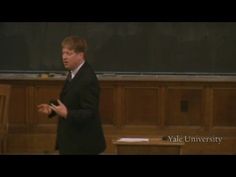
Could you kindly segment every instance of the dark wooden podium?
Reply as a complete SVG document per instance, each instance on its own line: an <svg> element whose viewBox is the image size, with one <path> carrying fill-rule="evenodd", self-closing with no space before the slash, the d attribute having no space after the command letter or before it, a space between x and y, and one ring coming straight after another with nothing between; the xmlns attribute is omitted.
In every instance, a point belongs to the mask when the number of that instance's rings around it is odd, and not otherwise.
<svg viewBox="0 0 236 177"><path fill-rule="evenodd" d="M140 142L126 142L115 140L114 139L113 143L116 147L116 153L119 155L181 155L182 153L182 147L184 144L185 143L177 142L179 143L173 142L171 142L167 140L163 140L160 138L149 138L149 140L147 143L146 141Z"/></svg>

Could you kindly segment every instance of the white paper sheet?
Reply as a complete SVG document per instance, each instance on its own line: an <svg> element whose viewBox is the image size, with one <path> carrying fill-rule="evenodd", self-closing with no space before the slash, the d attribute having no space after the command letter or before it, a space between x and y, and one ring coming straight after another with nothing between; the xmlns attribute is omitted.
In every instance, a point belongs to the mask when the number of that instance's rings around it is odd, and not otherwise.
<svg viewBox="0 0 236 177"><path fill-rule="evenodd" d="M116 141L120 142L149 142L149 139L147 138L121 138Z"/></svg>

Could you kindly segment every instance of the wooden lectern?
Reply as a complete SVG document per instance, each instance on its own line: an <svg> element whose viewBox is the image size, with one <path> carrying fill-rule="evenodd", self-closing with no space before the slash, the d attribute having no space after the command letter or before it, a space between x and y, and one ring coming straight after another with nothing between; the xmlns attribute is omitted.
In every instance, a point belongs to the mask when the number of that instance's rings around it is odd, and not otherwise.
<svg viewBox="0 0 236 177"><path fill-rule="evenodd" d="M162 138L149 138L148 141L144 141L136 142L135 141L131 142L121 141L118 139L113 141L113 143L116 147L116 153L119 155L181 155L182 153L182 146L185 144L182 142L171 142L167 140L162 140Z"/></svg>

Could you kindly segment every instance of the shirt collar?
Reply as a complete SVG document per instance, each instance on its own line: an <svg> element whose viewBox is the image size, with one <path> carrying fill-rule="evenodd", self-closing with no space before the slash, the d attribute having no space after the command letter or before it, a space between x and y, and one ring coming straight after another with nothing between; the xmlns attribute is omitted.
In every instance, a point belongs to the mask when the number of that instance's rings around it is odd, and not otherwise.
<svg viewBox="0 0 236 177"><path fill-rule="evenodd" d="M82 66L85 62L84 60L78 67L73 70L69 71L71 72L71 77L73 80L74 77Z"/></svg>

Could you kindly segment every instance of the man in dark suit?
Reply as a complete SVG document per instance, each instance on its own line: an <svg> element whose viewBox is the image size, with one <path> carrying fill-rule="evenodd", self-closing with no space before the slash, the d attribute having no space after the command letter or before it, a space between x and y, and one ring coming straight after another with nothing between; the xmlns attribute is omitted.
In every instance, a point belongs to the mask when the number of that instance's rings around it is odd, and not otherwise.
<svg viewBox="0 0 236 177"><path fill-rule="evenodd" d="M91 67L86 60L86 56L87 44L85 40L76 36L69 36L62 41L62 55L64 67L69 70L69 73L66 80L59 99L56 102L48 104L42 104L38 105L38 111L42 113L46 114L50 117L57 116L59 119L57 131L57 140L56 146L58 149L60 154L100 154L105 150L106 144L99 116L99 99L100 87L96 75Z"/></svg>

